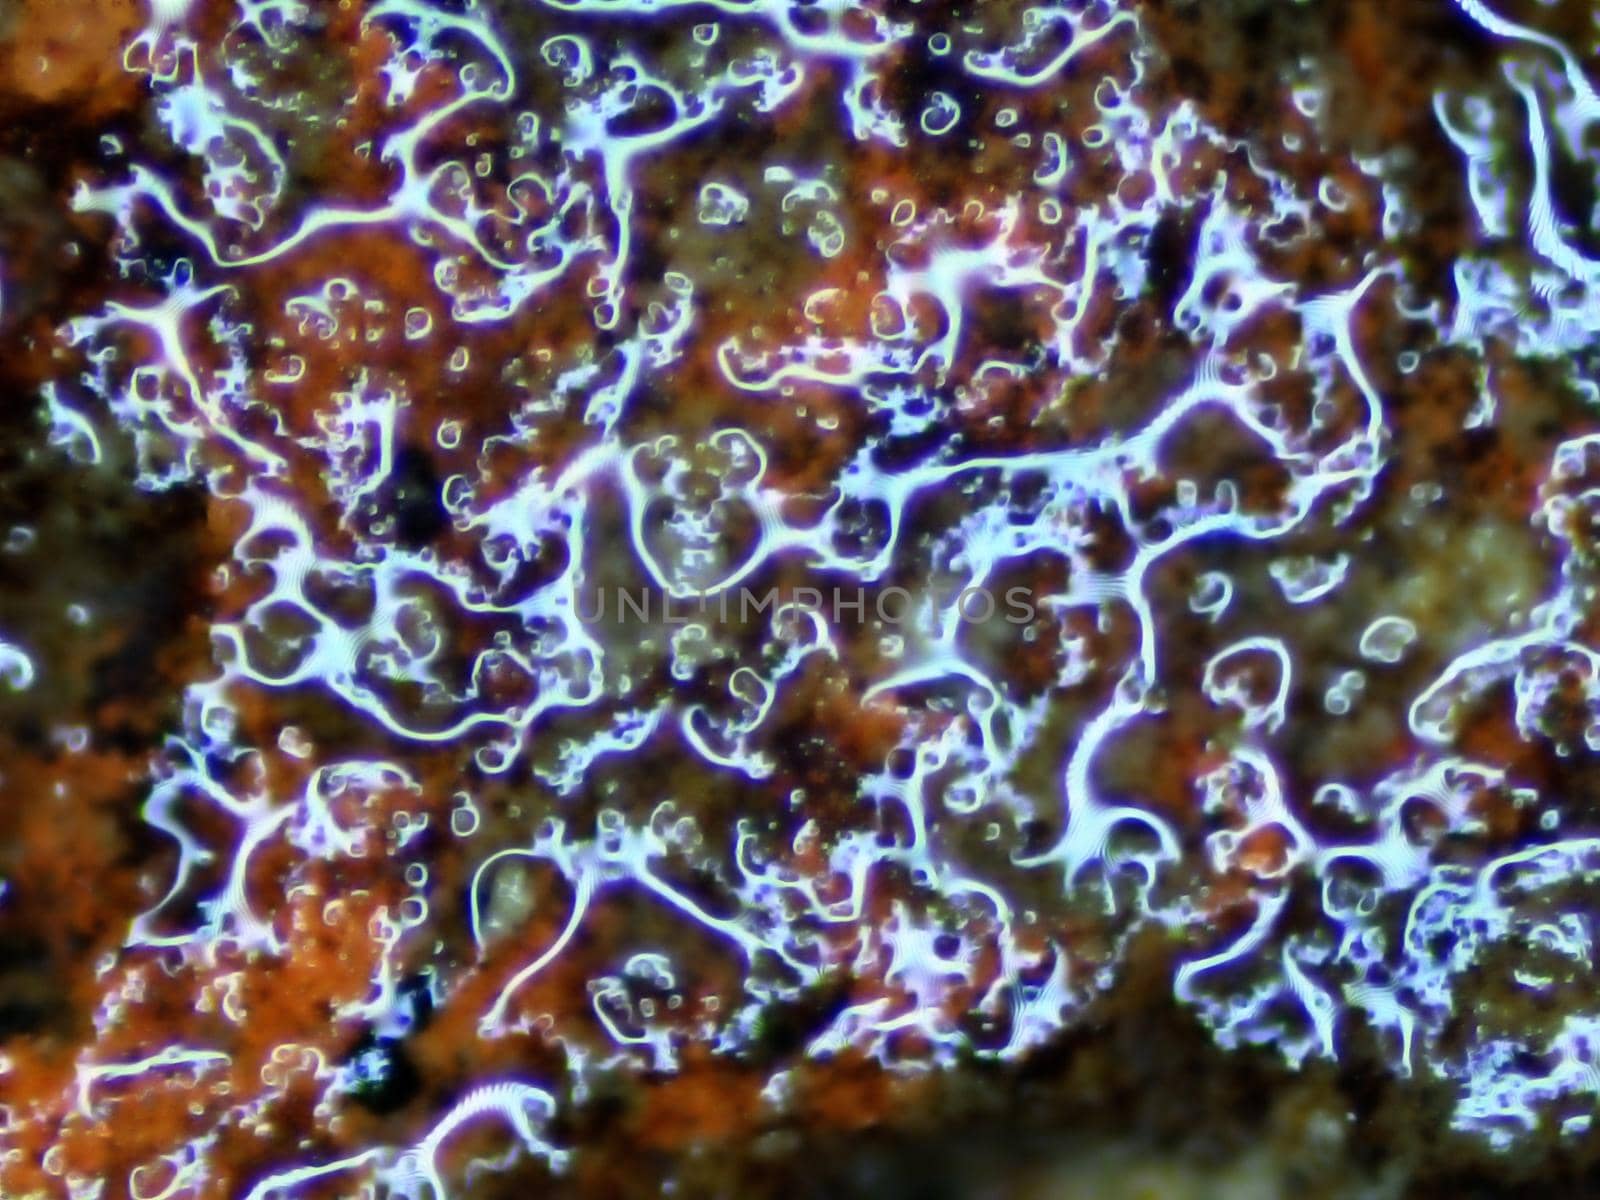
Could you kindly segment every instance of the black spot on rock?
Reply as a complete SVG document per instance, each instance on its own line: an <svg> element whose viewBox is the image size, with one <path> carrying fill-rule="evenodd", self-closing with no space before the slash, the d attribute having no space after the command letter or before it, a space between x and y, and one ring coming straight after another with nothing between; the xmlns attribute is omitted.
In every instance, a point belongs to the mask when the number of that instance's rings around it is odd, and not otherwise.
<svg viewBox="0 0 1600 1200"><path fill-rule="evenodd" d="M420 1090L421 1076L398 1039L377 1036L369 1030L353 1048L345 1062L352 1074L352 1095L356 1102L374 1114L385 1115L403 1108Z"/></svg>
<svg viewBox="0 0 1600 1200"><path fill-rule="evenodd" d="M440 482L430 456L417 446L406 446L397 452L385 490L387 506L394 519L396 538L404 546L415 549L433 541L445 528L449 519L442 503Z"/></svg>

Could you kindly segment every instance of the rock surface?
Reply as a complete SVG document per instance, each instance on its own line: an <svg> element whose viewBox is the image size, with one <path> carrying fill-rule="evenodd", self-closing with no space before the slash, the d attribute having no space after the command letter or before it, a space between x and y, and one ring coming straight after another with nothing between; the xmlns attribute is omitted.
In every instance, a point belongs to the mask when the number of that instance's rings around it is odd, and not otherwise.
<svg viewBox="0 0 1600 1200"><path fill-rule="evenodd" d="M155 0L0 5L0 1186L0 1195L177 1197L468 1196L1374 1196L1582 1194L1592 1186L1600 1080L1600 992L1592 975L1599 870L1600 144L1593 6L1509 0L785 4L782 0Z"/></svg>

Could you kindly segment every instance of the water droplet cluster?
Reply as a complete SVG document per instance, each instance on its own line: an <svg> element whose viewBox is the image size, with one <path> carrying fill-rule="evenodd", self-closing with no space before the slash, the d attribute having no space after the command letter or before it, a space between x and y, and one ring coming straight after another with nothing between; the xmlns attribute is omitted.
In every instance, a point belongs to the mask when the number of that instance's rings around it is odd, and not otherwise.
<svg viewBox="0 0 1600 1200"><path fill-rule="evenodd" d="M134 1197L471 1194L473 1179L530 1155L568 1170L559 1119L624 1082L732 1065L756 1115L792 1110L807 1069L848 1058L906 1074L1026 1057L1084 1019L1142 937L1170 945L1172 989L1226 1047L1268 1046L1295 1065L1369 1045L1390 1070L1443 1088L1454 1126L1503 1147L1539 1128L1586 1129L1600 1090L1600 1012L1590 982L1600 837L1582 768L1600 749L1600 642L1593 624L1600 461L1590 351L1600 327L1600 246L1572 194L1594 194L1600 98L1563 40L1467 0L1458 14L1504 65L1430 96L1436 129L1456 150L1466 239L1439 249L1404 151L1364 151L1311 58L1290 67L1266 134L1226 129L1180 87L1161 12L1099 0L948 15L938 5L724 0L383 1L338 6L243 0L227 6L156 4L123 61L149 90L144 140L110 142L72 207L111 236L120 285L60 333L80 367L46 389L52 443L87 468L111 435L132 440L140 489L200 488L227 544L204 607L214 653L148 786L142 816L171 847L170 867L100 975L95 1030L58 1094L0 1110L11 1144L0 1189L86 1196L117 1171ZM20 690L35 678L27 648L0 641L0 678ZM1014 598L1022 619L969 619L972 592ZM632 613L606 606L624 591L680 603Z"/></svg>

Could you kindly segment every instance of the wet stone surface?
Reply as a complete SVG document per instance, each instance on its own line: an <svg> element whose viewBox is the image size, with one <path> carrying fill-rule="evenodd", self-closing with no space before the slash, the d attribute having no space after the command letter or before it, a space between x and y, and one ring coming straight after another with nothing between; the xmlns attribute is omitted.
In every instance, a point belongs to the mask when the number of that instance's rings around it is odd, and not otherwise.
<svg viewBox="0 0 1600 1200"><path fill-rule="evenodd" d="M1600 879L1600 548L1600 94L1593 6L1562 0L858 5L684 0L153 0L152 4L0 2L0 1079L0 1195L53 1197L938 1196L1445 1196L1585 1193L1594 1186L1600 1007L1592 966Z"/></svg>

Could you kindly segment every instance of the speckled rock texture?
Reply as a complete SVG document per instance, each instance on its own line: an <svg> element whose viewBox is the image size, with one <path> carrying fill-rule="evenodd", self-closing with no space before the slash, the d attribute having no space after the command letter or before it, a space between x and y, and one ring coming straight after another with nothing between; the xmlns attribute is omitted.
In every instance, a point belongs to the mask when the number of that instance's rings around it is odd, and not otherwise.
<svg viewBox="0 0 1600 1200"><path fill-rule="evenodd" d="M1465 1197L1600 1191L1600 989L1593 970L1600 898L1600 22L1569 0L1066 0L1058 4L729 0L0 0L0 1196L56 1198L589 1197Z"/></svg>

